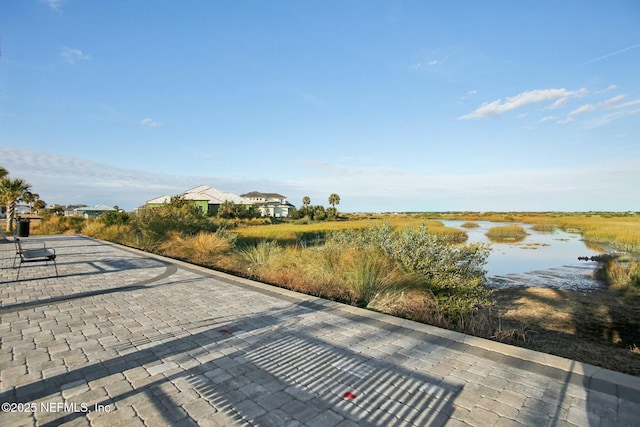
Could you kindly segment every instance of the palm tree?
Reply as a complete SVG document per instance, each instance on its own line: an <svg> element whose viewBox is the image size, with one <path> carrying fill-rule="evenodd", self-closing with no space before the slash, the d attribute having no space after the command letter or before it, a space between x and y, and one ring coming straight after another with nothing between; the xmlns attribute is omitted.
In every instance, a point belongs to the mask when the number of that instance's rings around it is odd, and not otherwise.
<svg viewBox="0 0 640 427"><path fill-rule="evenodd" d="M8 232L12 232L13 225L13 220L15 213L15 204L23 197L25 193L29 191L31 187L24 179L18 178L12 179L5 176L0 180L0 203L7 205L7 222L6 229Z"/></svg>
<svg viewBox="0 0 640 427"><path fill-rule="evenodd" d="M28 204L29 208L29 212L31 215L32 211L33 203L37 200L39 199L39 195L37 193L33 193L29 191L26 191L23 195L21 200Z"/></svg>
<svg viewBox="0 0 640 427"><path fill-rule="evenodd" d="M310 205L311 201L309 196L304 196L302 200L303 206L307 207L308 206Z"/></svg>
<svg viewBox="0 0 640 427"><path fill-rule="evenodd" d="M33 207L37 213L35 214L39 214L42 209L46 208L47 204L42 199L38 199L34 202Z"/></svg>
<svg viewBox="0 0 640 427"><path fill-rule="evenodd" d="M340 202L340 198L338 194L333 193L333 194L330 195L328 200L329 202L335 210L335 205L339 204Z"/></svg>

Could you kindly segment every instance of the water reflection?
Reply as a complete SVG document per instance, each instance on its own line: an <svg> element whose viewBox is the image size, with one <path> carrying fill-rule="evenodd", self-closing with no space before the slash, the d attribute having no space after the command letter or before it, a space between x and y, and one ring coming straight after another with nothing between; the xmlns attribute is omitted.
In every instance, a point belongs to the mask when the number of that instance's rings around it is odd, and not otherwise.
<svg viewBox="0 0 640 427"><path fill-rule="evenodd" d="M510 225L513 223L499 223L484 221L476 221L477 227L461 227L466 222L455 220L443 220L445 226L463 229L468 235L467 243L479 242L489 244L492 250L486 266L489 283L495 286L537 286L558 288L587 290L599 288L601 284L593 278L593 274L599 263L591 261L587 262L578 260L579 256L590 256L602 253L602 249L593 245L587 245L581 239L579 234L571 233L556 229L552 231L538 231L531 229L531 225L521 224L528 234L519 242L493 242L485 235L491 227Z"/></svg>

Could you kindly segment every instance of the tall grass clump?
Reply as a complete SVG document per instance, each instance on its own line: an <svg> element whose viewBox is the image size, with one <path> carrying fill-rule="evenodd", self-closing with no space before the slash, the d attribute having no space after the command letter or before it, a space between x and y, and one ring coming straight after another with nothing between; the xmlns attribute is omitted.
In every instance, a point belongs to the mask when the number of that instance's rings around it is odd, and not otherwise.
<svg viewBox="0 0 640 427"><path fill-rule="evenodd" d="M159 247L159 252L167 256L188 261L197 264L207 266L216 266L219 259L223 256L229 254L233 246L231 241L222 233L201 232L195 235L184 235L174 231L169 234L168 239L163 242Z"/></svg>
<svg viewBox="0 0 640 427"><path fill-rule="evenodd" d="M251 267L267 266L274 263L275 259L280 255L282 251L277 242L272 240L261 240L254 244L245 246L240 250L240 254L244 261Z"/></svg>
<svg viewBox="0 0 640 427"><path fill-rule="evenodd" d="M475 222L469 221L465 221L461 226L461 227L468 228L477 228L481 226Z"/></svg>
<svg viewBox="0 0 640 427"><path fill-rule="evenodd" d="M487 232L486 235L490 240L498 242L507 241L519 241L524 239L528 234L522 226L516 225L508 225L506 226L498 226L490 228Z"/></svg>
<svg viewBox="0 0 640 427"><path fill-rule="evenodd" d="M85 235L90 237L99 238L105 228L106 228L104 224L98 221L92 220L94 221L87 221L83 226L81 232Z"/></svg>
<svg viewBox="0 0 640 427"><path fill-rule="evenodd" d="M392 285L398 278L394 267L389 259L385 257L378 251L370 249L365 251L356 251L353 259L346 268L346 282L353 294L353 300L359 306L366 307Z"/></svg>
<svg viewBox="0 0 640 427"><path fill-rule="evenodd" d="M530 228L535 231L542 232L553 232L557 227L555 224L551 223L539 223L532 225Z"/></svg>
<svg viewBox="0 0 640 427"><path fill-rule="evenodd" d="M35 234L45 235L66 234L80 234L88 221L92 221L81 217L52 215L45 219L42 219L38 225L31 230Z"/></svg>
<svg viewBox="0 0 640 427"><path fill-rule="evenodd" d="M613 257L604 257L602 264L596 275L613 289L621 290L630 290L636 293L640 294L640 261L636 260L620 260Z"/></svg>

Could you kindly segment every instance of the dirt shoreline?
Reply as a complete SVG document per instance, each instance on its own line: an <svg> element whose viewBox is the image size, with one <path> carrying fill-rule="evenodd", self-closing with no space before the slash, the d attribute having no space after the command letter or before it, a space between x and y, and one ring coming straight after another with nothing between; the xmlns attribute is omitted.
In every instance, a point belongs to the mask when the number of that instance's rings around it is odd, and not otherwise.
<svg viewBox="0 0 640 427"><path fill-rule="evenodd" d="M499 330L494 339L498 341L555 355L633 375L640 376L640 295L628 292L605 289L588 292L535 287L497 288L493 296L494 307L498 315Z"/></svg>

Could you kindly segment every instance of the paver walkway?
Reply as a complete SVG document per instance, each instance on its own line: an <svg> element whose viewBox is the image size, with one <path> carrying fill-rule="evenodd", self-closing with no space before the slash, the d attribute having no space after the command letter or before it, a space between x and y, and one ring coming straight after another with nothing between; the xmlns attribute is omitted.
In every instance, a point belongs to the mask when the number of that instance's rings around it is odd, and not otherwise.
<svg viewBox="0 0 640 427"><path fill-rule="evenodd" d="M14 244L0 244L0 403L0 425L89 425L93 426L230 425L282 426L429 425L573 425L578 426L637 425L640 418L640 378L626 375L527 350L512 347L283 290L79 236L56 236L24 238L25 247L43 242L57 250L59 278L50 265L23 265L20 281L15 283Z"/></svg>

